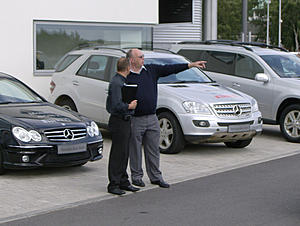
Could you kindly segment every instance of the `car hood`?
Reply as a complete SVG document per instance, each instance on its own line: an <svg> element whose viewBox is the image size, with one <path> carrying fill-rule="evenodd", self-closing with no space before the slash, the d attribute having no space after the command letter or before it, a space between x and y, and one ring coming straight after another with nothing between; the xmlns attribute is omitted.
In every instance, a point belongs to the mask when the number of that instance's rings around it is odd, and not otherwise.
<svg viewBox="0 0 300 226"><path fill-rule="evenodd" d="M63 126L69 125L69 126L81 123L85 124L82 117L77 114L61 108L55 105L46 102L44 103L22 104L12 104L0 105L0 116L2 120L6 120L11 124L22 126L29 128L36 128L40 129L47 128Z"/></svg>
<svg viewBox="0 0 300 226"><path fill-rule="evenodd" d="M242 93L223 86L216 83L198 83L196 84L160 84L160 92L166 92L169 96L172 92L172 94L180 98L184 101L195 101L205 103L225 103L223 102L233 103L249 101L246 97L248 95L243 95Z"/></svg>

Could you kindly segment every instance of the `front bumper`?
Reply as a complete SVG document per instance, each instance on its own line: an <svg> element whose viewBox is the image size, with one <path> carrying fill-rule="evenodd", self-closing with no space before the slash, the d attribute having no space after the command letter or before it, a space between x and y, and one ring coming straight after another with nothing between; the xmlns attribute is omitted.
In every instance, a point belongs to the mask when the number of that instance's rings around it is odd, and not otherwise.
<svg viewBox="0 0 300 226"><path fill-rule="evenodd" d="M262 118L260 112L254 112L251 117L246 118L222 119L217 117L213 115L206 116L193 114L185 114L179 115L180 122L183 132L186 141L193 143L201 143L208 142L212 143L233 141L251 139L256 135L261 134L262 130ZM201 127L195 125L195 121L202 121L206 122L206 126ZM230 130L234 125L236 130ZM242 130L244 126L246 129ZM239 130L238 127L242 127Z"/></svg>
<svg viewBox="0 0 300 226"><path fill-rule="evenodd" d="M58 145L31 145L26 146L8 145L8 147L3 150L3 164L4 168L10 169L27 168L50 167L61 167L77 165L83 164L89 161L95 161L100 159L104 156L102 154L103 148L103 139L95 142L87 143L86 151L82 152L63 154L58 154ZM25 162L24 159L28 159Z"/></svg>

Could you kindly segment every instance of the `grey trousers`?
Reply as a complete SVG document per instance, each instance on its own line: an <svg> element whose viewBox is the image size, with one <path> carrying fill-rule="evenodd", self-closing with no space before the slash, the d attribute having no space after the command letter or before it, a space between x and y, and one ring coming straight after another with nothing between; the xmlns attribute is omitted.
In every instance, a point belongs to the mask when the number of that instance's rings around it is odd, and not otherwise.
<svg viewBox="0 0 300 226"><path fill-rule="evenodd" d="M132 180L142 179L143 175L142 164L142 144L144 147L144 151L146 171L150 181L162 181L162 174L160 170L159 171L160 157L159 147L160 131L159 124L157 116L154 114L152 115L148 115L136 117L133 117L131 121L131 133L129 149L131 176Z"/></svg>

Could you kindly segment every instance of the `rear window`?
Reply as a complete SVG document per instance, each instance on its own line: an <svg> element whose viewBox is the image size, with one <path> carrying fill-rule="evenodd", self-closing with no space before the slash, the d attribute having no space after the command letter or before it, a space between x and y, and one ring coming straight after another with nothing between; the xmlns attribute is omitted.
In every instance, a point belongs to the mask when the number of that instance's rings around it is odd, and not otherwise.
<svg viewBox="0 0 300 226"><path fill-rule="evenodd" d="M56 71L55 69L56 72L60 72L64 70L70 65L77 59L82 55L68 55L66 56L60 61L56 67Z"/></svg>

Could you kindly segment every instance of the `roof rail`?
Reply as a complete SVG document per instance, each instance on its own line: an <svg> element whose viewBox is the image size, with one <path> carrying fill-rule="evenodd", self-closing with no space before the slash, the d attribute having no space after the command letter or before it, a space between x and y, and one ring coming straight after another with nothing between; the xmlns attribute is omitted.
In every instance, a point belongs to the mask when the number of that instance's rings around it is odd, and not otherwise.
<svg viewBox="0 0 300 226"><path fill-rule="evenodd" d="M250 51L254 51L248 46L256 46L265 48L276 49L287 52L289 51L284 48L276 46L268 45L264 43L254 42L245 42L230 40L207 40L205 41L185 41L177 43L179 44L208 44L206 45L213 44L219 44L235 46L239 46L244 48Z"/></svg>
<svg viewBox="0 0 300 226"><path fill-rule="evenodd" d="M277 46L270 45L264 44L266 43L254 42L242 42L236 41L235 43L239 44L244 45L256 46L261 47L273 49L278 49L285 52L287 52L289 51L285 49L285 48Z"/></svg>
<svg viewBox="0 0 300 226"><path fill-rule="evenodd" d="M115 47L105 46L97 44L85 43L81 43L83 44L80 44L72 50L90 49L98 50L103 49L118 50L126 54L126 51L121 48Z"/></svg>
<svg viewBox="0 0 300 226"><path fill-rule="evenodd" d="M154 51L159 51L166 52L174 54L178 54L170 50L162 48L148 48L134 47L126 47L122 49L136 49L143 50L147 51L145 50Z"/></svg>
<svg viewBox="0 0 300 226"><path fill-rule="evenodd" d="M94 50L98 50L102 49L107 50L116 50L121 51L121 52L126 54L127 53L124 49L115 47L101 46L93 46L95 47L90 47Z"/></svg>
<svg viewBox="0 0 300 226"><path fill-rule="evenodd" d="M238 46L245 48L246 50L253 51L252 49L246 46L236 43L236 41L230 40L208 40L204 41L185 41L177 43L179 44L203 44L207 45L216 44L221 44L225 45Z"/></svg>

